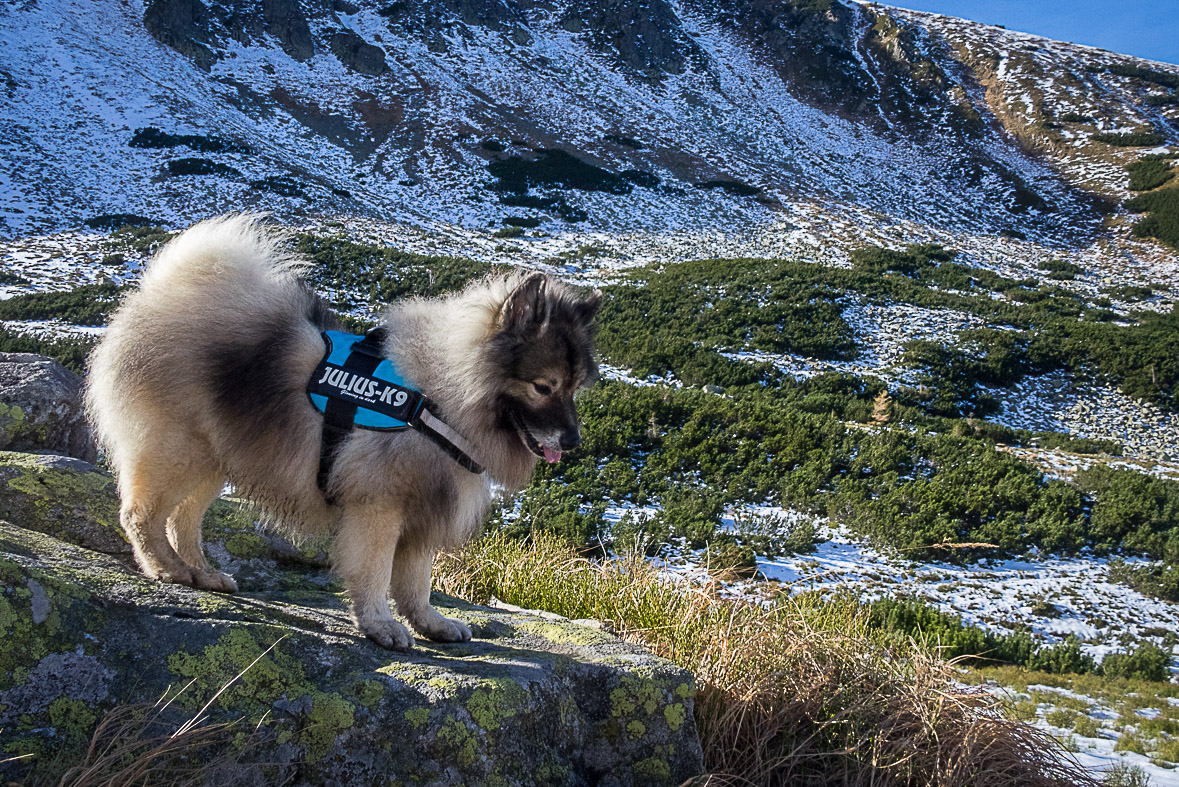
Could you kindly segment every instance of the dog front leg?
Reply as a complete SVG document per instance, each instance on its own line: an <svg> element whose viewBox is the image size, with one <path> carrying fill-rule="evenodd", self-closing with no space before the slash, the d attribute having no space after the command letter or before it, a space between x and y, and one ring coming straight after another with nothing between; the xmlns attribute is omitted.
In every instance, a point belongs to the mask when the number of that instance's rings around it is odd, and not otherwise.
<svg viewBox="0 0 1179 787"><path fill-rule="evenodd" d="M387 511L345 509L333 545L332 561L350 597L353 620L361 632L385 648L401 651L410 650L412 637L407 629L393 617L388 600L391 570L401 528L399 518L389 516Z"/></svg>
<svg viewBox="0 0 1179 787"><path fill-rule="evenodd" d="M428 639L441 642L454 642L469 641L472 637L471 628L461 620L443 617L430 603L431 575L434 551L420 544L405 542L398 550L393 568L392 583L392 595L397 605L398 612L406 618L417 632Z"/></svg>

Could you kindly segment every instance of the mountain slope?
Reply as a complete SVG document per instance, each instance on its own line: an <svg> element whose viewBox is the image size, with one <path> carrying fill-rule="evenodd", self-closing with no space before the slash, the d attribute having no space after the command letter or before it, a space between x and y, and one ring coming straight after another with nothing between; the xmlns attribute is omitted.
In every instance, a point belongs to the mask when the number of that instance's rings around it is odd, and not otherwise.
<svg viewBox="0 0 1179 787"><path fill-rule="evenodd" d="M476 228L520 211L581 229L668 231L709 223L768 222L790 214L791 204L833 203L956 232L1016 231L1058 240L1091 238L1100 231L1101 212L1090 191L1113 196L1117 156L1067 144L1071 129L1039 130L1051 100L1034 98L1027 112L1014 105L1014 85L1034 82L1046 96L1060 67L1161 66L929 15L841 3L696 2L610 3L425 2L367 3L273 0L206 6L198 0L84 4L65 0L0 9L0 65L6 96L0 157L11 165L0 208L5 233L65 227L104 213L128 212L176 222L244 206L272 206L285 213L344 211L417 224L443 221ZM1074 106L1108 108L1104 127L1150 126L1176 143L1173 106L1143 110L1134 102L1145 91L1130 77L1102 79L1081 70L1087 93ZM140 128L230 142L228 153L163 139L174 147L131 147Z"/></svg>

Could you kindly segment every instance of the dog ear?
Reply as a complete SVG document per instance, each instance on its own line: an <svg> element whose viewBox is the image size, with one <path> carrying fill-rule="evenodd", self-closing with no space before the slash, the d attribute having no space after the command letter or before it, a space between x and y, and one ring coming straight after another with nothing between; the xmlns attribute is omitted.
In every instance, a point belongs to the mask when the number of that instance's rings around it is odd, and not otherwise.
<svg viewBox="0 0 1179 787"><path fill-rule="evenodd" d="M549 305L547 295L548 276L541 273L533 273L523 280L508 296L500 310L499 317L499 326L501 330L523 333L534 332L540 334L547 325L549 314Z"/></svg>
<svg viewBox="0 0 1179 787"><path fill-rule="evenodd" d="M576 313L583 323L588 325L593 321L601 308L603 296L601 290L595 289L591 294L584 299L578 302L576 306Z"/></svg>

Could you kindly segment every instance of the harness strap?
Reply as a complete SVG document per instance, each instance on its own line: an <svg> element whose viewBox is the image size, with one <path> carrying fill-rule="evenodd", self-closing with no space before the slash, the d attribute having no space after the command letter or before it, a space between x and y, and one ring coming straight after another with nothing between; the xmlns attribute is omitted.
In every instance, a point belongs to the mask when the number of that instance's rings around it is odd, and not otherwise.
<svg viewBox="0 0 1179 787"><path fill-rule="evenodd" d="M317 485L326 496L327 485L338 447L353 429L358 405L338 398L329 397L324 408L319 468L317 478ZM353 345L352 352L346 363L347 368L359 374L371 375L382 360L381 351L386 333L385 328L376 328L369 331L362 340Z"/></svg>
<svg viewBox="0 0 1179 787"><path fill-rule="evenodd" d="M474 449L463 437L435 415L429 408L432 403L427 400L426 404L421 410L417 418L409 423L415 430L432 441L468 471L477 474L484 472L484 468L473 459Z"/></svg>
<svg viewBox="0 0 1179 787"><path fill-rule="evenodd" d="M409 408L413 413L405 417L403 428L412 428L435 444L465 469L476 474L484 473L484 468L474 457L477 453L474 447L435 413L436 406L429 398L414 389L402 389L411 394ZM356 426L358 404L332 395L325 395L326 402L322 410L324 418L321 436L321 448L317 484L331 505L335 503L334 497L327 494L328 481L340 445ZM387 332L383 327L371 329L361 340L354 343L342 367L351 373L370 377L384 360L383 348ZM325 389L315 388L322 395Z"/></svg>

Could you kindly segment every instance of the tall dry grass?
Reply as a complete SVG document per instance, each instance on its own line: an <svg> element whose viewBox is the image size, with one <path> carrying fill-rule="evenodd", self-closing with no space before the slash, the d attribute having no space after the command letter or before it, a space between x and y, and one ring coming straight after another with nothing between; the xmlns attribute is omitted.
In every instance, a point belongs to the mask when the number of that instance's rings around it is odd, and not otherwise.
<svg viewBox="0 0 1179 787"><path fill-rule="evenodd" d="M457 555L440 556L435 574L437 589L483 604L493 597L522 607L546 610L569 617L609 621L618 632L694 673L697 683L696 717L708 771L721 781L735 784L958 787L963 785L1040 787L1097 784L1049 734L1005 717L999 698L956 683L954 666L914 645L882 645L870 636L861 608L848 601L823 602L813 597L784 599L768 607L720 597L715 591L665 580L641 558L597 564L581 558L558 540L539 534L522 543L492 533Z"/></svg>

